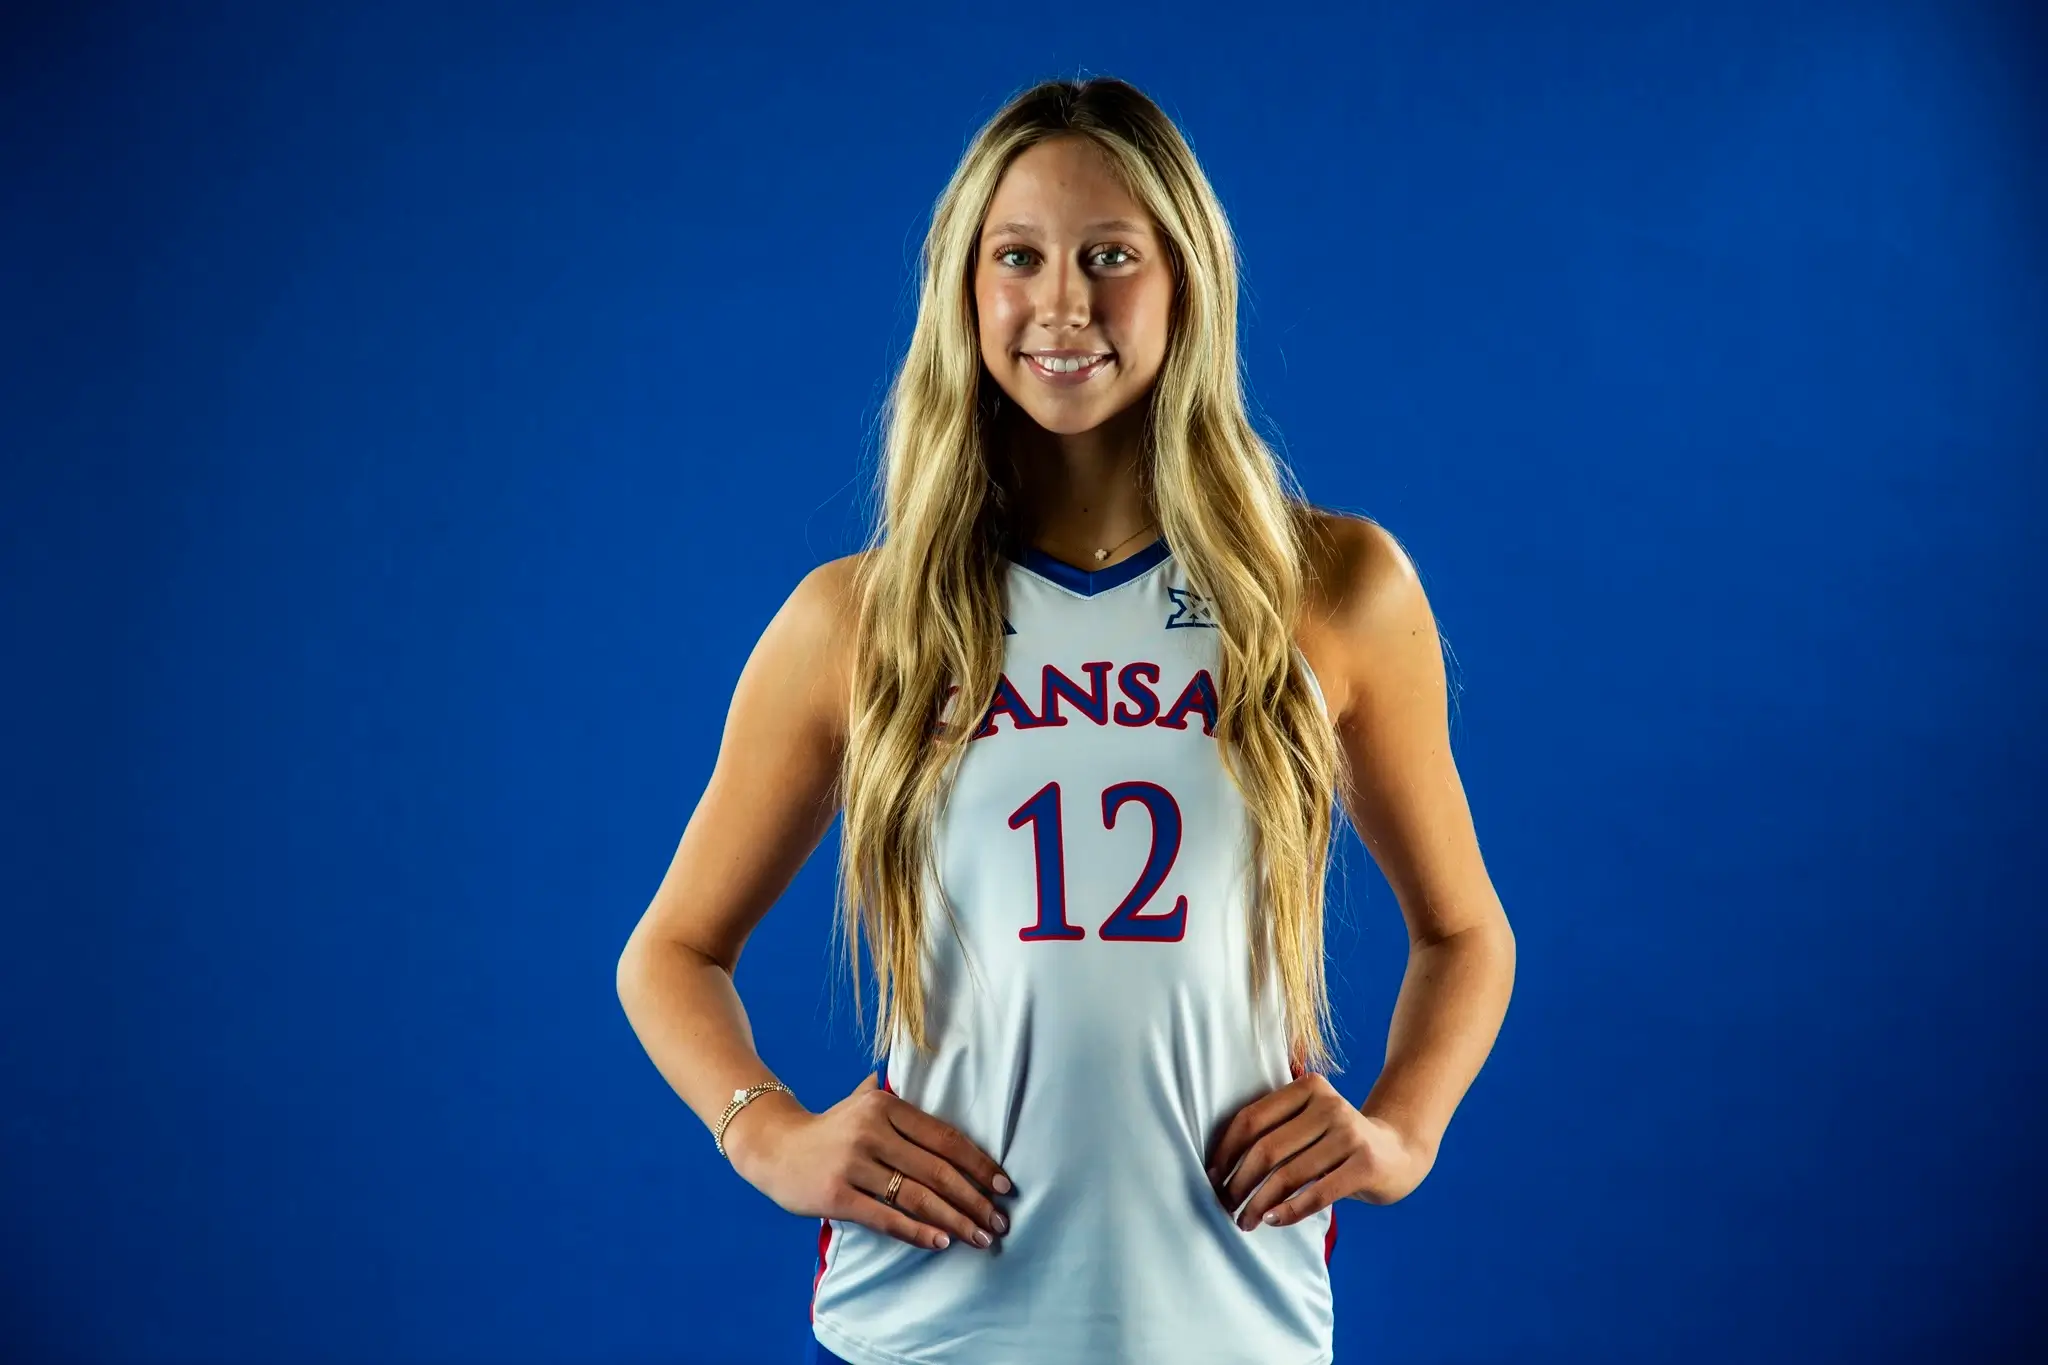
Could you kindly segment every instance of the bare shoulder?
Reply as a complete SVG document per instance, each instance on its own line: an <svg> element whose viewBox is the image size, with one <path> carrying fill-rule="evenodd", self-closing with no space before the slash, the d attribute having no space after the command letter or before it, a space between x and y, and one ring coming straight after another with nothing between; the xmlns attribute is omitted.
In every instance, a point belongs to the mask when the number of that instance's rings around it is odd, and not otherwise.
<svg viewBox="0 0 2048 1365"><path fill-rule="evenodd" d="M792 591L789 604L791 608L805 614L814 626L852 608L860 568L869 552L863 551L825 561L807 572Z"/></svg>
<svg viewBox="0 0 2048 1365"><path fill-rule="evenodd" d="M1449 735L1445 664L1438 629L1412 559L1389 531L1364 518L1316 512L1309 534L1312 582L1297 636L1328 697L1345 771L1340 795L1353 825L1395 892L1413 943L1438 942L1479 927L1506 926L1505 914L1486 871Z"/></svg>
<svg viewBox="0 0 2048 1365"><path fill-rule="evenodd" d="M846 691L851 678L859 571L867 552L860 552L826 561L812 569L797 583L763 632L743 675L743 685L772 692L780 709L800 712L836 736L844 730Z"/></svg>
<svg viewBox="0 0 2048 1365"><path fill-rule="evenodd" d="M1434 618L1413 561L1398 539L1381 524L1362 516L1309 507L1304 515L1305 591L1296 637L1323 687L1333 718L1345 715L1363 690L1388 681L1388 671L1407 673L1442 666Z"/></svg>
<svg viewBox="0 0 2048 1365"><path fill-rule="evenodd" d="M732 970L748 935L821 839L834 814L836 781L847 712L845 684L852 632L850 607L858 556L823 563L803 575L761 632L734 686L716 761L660 887L632 938L684 944Z"/></svg>

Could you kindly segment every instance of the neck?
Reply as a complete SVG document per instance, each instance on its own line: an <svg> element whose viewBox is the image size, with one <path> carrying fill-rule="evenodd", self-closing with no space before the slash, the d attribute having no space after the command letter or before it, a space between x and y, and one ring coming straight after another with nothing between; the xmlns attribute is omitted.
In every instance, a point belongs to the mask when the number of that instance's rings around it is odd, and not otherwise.
<svg viewBox="0 0 2048 1365"><path fill-rule="evenodd" d="M1150 543L1154 534L1138 534L1157 521L1145 485L1139 439L1144 412L1138 405L1099 427L1073 435L1054 434L1027 422L1011 433L1009 444L1019 476L1017 531L1023 540L1057 557L1093 567L1095 551L1116 547L1105 563L1114 562Z"/></svg>

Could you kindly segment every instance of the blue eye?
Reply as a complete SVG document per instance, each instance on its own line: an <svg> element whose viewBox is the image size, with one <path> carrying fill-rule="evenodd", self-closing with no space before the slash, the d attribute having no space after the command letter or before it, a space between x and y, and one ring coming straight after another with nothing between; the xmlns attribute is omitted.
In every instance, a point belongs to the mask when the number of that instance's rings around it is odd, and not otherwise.
<svg viewBox="0 0 2048 1365"><path fill-rule="evenodd" d="M1119 266L1129 263L1130 252L1128 248L1113 245L1099 248L1090 254L1090 258L1100 263L1103 256L1108 255L1123 258L1103 263L1109 266ZM994 255L994 259L1000 264L1010 264L1007 258L1017 255L1032 255L1032 249L1020 246L1013 246L999 249Z"/></svg>

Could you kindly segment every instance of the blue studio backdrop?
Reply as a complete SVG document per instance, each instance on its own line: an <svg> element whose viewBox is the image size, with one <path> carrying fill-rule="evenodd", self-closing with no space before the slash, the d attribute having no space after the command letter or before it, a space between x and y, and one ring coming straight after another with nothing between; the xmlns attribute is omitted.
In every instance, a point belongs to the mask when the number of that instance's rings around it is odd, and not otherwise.
<svg viewBox="0 0 2048 1365"><path fill-rule="evenodd" d="M2009 1361L2038 1348L2043 1056L2043 482L2048 453L2048 151L2042 18L2028 5L1683 3L1373 4L1330 11L953 7L10 5L0 23L0 417L9 652L0 1067L0 1360L31 1362L795 1362L806 1340L817 1223L783 1213L733 1174L639 1048L614 994L614 967L710 771L731 686L758 631L807 568L860 542L881 397L913 321L912 267L929 208L975 125L1045 75L1122 75L1182 122L1241 235L1245 365L1259 423L1317 501L1379 519L1411 550L1447 641L1454 747L1520 956L1507 1025L1419 1191L1388 1208L1346 1203L1333 1259L1339 1362ZM761 1053L813 1110L852 1090L867 1061L827 940L836 831L752 939L737 978ZM1407 947L1397 905L1349 833L1331 909L1332 982L1354 1102L1372 1083Z"/></svg>

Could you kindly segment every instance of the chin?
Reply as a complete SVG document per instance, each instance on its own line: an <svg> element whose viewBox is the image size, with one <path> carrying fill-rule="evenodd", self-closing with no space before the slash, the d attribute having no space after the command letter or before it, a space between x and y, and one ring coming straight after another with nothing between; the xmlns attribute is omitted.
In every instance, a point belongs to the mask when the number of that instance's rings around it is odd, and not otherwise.
<svg viewBox="0 0 2048 1365"><path fill-rule="evenodd" d="M1058 414L1050 415L1050 420L1043 418L1034 419L1046 432L1066 436L1079 435L1101 426L1106 419L1089 415Z"/></svg>
<svg viewBox="0 0 2048 1365"><path fill-rule="evenodd" d="M1078 435L1097 428L1114 418L1130 405L1121 403L1113 404L1094 403L1086 405L1044 405L1034 408L1022 408L1034 423L1049 433L1067 436Z"/></svg>

